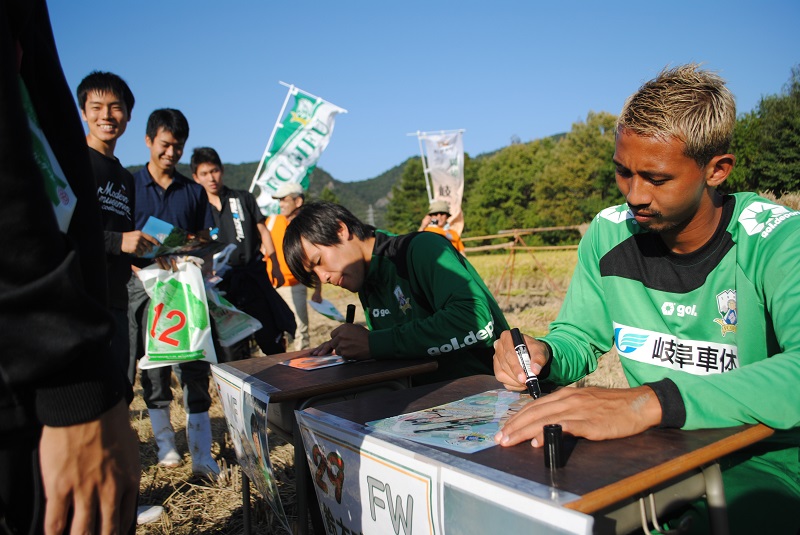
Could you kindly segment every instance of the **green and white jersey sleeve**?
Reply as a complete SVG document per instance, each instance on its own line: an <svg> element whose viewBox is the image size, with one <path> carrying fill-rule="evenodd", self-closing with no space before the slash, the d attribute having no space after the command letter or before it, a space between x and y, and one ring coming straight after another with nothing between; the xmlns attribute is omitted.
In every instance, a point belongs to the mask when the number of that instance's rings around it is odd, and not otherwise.
<svg viewBox="0 0 800 535"><path fill-rule="evenodd" d="M439 370L425 379L423 383L477 374L492 374L493 342L508 326L495 300L471 264L442 236L425 232L393 237L378 230L374 248L364 285L359 294L371 331L369 335L370 352L375 359L435 357L439 364Z"/></svg>
<svg viewBox="0 0 800 535"><path fill-rule="evenodd" d="M595 218L580 245L578 264L563 307L545 340L554 353L548 379L561 384L571 383L596 369L598 357L615 345L631 387L668 380L676 386L685 410L685 421L678 424L687 429L721 427L761 422L777 429L790 429L800 425L800 277L800 214L748 192L725 197L722 220L713 238L699 250L683 256L668 251L656 234L641 230L625 205L606 209Z"/></svg>

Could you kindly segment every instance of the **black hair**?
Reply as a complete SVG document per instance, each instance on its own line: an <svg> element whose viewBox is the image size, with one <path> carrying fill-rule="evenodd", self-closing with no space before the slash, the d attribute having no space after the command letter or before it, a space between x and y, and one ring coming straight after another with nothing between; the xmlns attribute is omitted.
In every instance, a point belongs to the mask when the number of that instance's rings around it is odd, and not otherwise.
<svg viewBox="0 0 800 535"><path fill-rule="evenodd" d="M120 98L125 103L128 115L131 116L135 101L133 94L127 83L120 77L114 73L98 71L93 71L83 79L77 87L76 94L80 109L85 111L85 106L89 92L96 92L101 94L110 93Z"/></svg>
<svg viewBox="0 0 800 535"><path fill-rule="evenodd" d="M322 246L332 246L340 243L340 238L338 233L341 222L345 225L350 233L363 241L369 238L373 235L375 228L362 222L343 206L331 202L321 201L314 201L303 205L298 209L297 214L288 226L284 237L283 248L285 259L290 270L297 280L306 286L313 287L319 283L315 274L306 268L307 259L302 247L301 238L305 239L312 244Z"/></svg>
<svg viewBox="0 0 800 535"><path fill-rule="evenodd" d="M177 140L185 142L189 135L189 126L186 117L178 109L165 108L153 110L148 119L146 129L146 135L151 141L155 139L160 129L164 129L167 132L171 133Z"/></svg>
<svg viewBox="0 0 800 535"><path fill-rule="evenodd" d="M224 167L217 152L212 147L199 147L194 149L191 157L190 164L192 174L195 174L200 164L206 163L215 165L224 171Z"/></svg>

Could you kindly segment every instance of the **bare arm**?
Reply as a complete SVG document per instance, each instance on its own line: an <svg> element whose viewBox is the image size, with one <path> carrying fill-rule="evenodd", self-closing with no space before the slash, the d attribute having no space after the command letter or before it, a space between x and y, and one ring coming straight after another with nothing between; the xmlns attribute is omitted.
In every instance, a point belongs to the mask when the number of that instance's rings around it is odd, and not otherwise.
<svg viewBox="0 0 800 535"><path fill-rule="evenodd" d="M148 252L160 243L155 238L139 230L122 233L121 252L132 254L140 256Z"/></svg>
<svg viewBox="0 0 800 535"><path fill-rule="evenodd" d="M528 439L534 447L544 446L543 427L549 424L560 424L565 432L592 440L601 440L631 436L661 424L662 410L656 394L648 385L635 388L612 389L598 388L564 388L531 402L507 421L503 428L495 435L495 441L503 446L513 446ZM495 344L494 367L496 378L510 390L524 390L525 376L519 363L509 331L505 331ZM550 357L546 345L525 335L525 341L531 356L531 366L534 373L538 375Z"/></svg>
<svg viewBox="0 0 800 535"><path fill-rule="evenodd" d="M426 215L421 222L420 226L418 229L419 232L421 232L431 223L431 219L432 219L430 215Z"/></svg>
<svg viewBox="0 0 800 535"><path fill-rule="evenodd" d="M265 224L262 222L256 224L261 238L261 245L260 250L265 259L269 259L271 264L271 276L273 285L277 288L282 286L285 282L284 276L281 271L275 247L270 233Z"/></svg>
<svg viewBox="0 0 800 535"><path fill-rule="evenodd" d="M259 222L261 223L257 223L257 228L260 235L261 241L260 251L265 258L268 258L276 253L276 251L271 235L264 222Z"/></svg>
<svg viewBox="0 0 800 535"><path fill-rule="evenodd" d="M64 427L44 426L40 443L40 461L44 488L47 501L45 516L45 534L61 534L66 526L69 510L73 511L70 533L124 533L134 522L140 474L138 438L130 426L127 406L123 400L96 420Z"/></svg>
<svg viewBox="0 0 800 535"><path fill-rule="evenodd" d="M331 339L325 342L313 350L311 354L316 356L334 353L350 359L361 360L369 359L371 356L369 350L369 332L363 325L349 324L342 324L331 332Z"/></svg>

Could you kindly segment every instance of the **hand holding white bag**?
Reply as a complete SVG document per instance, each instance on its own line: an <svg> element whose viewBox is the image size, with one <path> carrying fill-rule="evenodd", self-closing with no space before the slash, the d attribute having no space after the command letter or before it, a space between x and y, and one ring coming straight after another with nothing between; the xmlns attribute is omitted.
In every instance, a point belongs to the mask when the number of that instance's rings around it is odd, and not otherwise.
<svg viewBox="0 0 800 535"><path fill-rule="evenodd" d="M176 262L174 271L161 269L155 264L139 271L138 276L151 299L148 310L147 331L145 355L138 364L143 369L201 360L216 363L217 359L213 344L206 293L201 270L193 261L180 260Z"/></svg>

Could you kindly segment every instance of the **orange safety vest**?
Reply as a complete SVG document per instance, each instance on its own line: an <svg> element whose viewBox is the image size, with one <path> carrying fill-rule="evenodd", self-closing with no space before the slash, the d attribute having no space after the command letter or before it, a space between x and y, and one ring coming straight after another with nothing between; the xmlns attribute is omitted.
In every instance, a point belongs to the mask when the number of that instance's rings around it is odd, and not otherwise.
<svg viewBox="0 0 800 535"><path fill-rule="evenodd" d="M453 230L446 230L440 227L434 225L430 225L425 227L424 231L431 232L441 235L447 238L452 243L456 250L460 252L464 251L465 247L459 236L457 232Z"/></svg>
<svg viewBox="0 0 800 535"><path fill-rule="evenodd" d="M285 216L279 214L270 216L266 222L267 228L271 234L281 272L285 278L284 286L294 286L299 282L291 272L285 260L283 249L283 240L289 221ZM269 259L265 259L267 272L270 276L271 281L274 287L276 282L272 277L272 261Z"/></svg>

